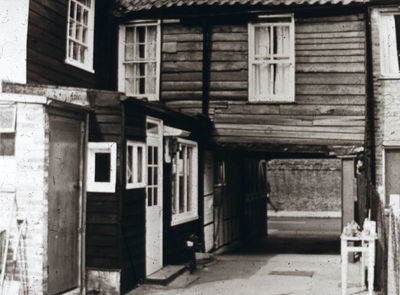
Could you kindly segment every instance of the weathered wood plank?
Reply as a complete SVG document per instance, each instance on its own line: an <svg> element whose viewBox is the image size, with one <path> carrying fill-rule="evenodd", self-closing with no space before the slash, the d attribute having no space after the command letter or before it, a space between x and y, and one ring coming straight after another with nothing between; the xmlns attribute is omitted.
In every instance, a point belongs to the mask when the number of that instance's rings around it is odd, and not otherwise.
<svg viewBox="0 0 400 295"><path fill-rule="evenodd" d="M200 91L202 89L202 85L203 83L199 81L175 81L173 82L162 82L161 87L163 91L168 90L196 90Z"/></svg>
<svg viewBox="0 0 400 295"><path fill-rule="evenodd" d="M324 126L328 125L333 126L365 126L365 116L331 116L309 115L308 116L302 115L295 116L291 115L271 115L265 116L265 114L235 114L217 113L217 111L213 120L216 123L233 123L244 124L242 123L251 124L265 124L289 126Z"/></svg>
<svg viewBox="0 0 400 295"><path fill-rule="evenodd" d="M336 22L358 21L365 19L364 18L363 14L353 14L351 15L340 15L334 16L314 17L300 18L296 19L296 23L303 24L303 23L307 23Z"/></svg>
<svg viewBox="0 0 400 295"><path fill-rule="evenodd" d="M163 91L162 94L162 98L167 100L171 100L190 99L197 99L201 100L202 98L202 91Z"/></svg>
<svg viewBox="0 0 400 295"><path fill-rule="evenodd" d="M361 73L316 73L318 74L312 73L296 73L296 85L306 84L321 85L333 84L340 85L360 85L360 87L364 87L365 81L365 74Z"/></svg>
<svg viewBox="0 0 400 295"><path fill-rule="evenodd" d="M335 139L305 138L296 138L290 135L289 137L275 137L271 136L265 137L258 137L256 141L254 137L225 136L217 136L213 138L216 143L242 143L255 144L259 143L280 144L293 144L316 145L352 145L356 144L361 145L363 144L363 139L358 140L350 139L345 139L341 138Z"/></svg>
<svg viewBox="0 0 400 295"><path fill-rule="evenodd" d="M248 62L246 61L236 61L234 62L211 62L211 67L210 65L211 71L220 71L247 70L248 66Z"/></svg>
<svg viewBox="0 0 400 295"><path fill-rule="evenodd" d="M293 131L316 132L339 133L361 134L366 130L361 126L288 126L257 124L220 124L215 124L215 128L219 133L219 130L227 129L232 130L241 130L245 131L247 130L252 131L250 130L264 131L267 133L273 131Z"/></svg>
<svg viewBox="0 0 400 295"><path fill-rule="evenodd" d="M247 69L245 70L230 71L220 72L212 72L210 73L211 81L247 81L248 79L248 73Z"/></svg>
<svg viewBox="0 0 400 295"><path fill-rule="evenodd" d="M240 53L234 52L214 51L211 54L211 61L226 61L224 62L233 61L243 61L248 59L248 53L246 52Z"/></svg>
<svg viewBox="0 0 400 295"><path fill-rule="evenodd" d="M202 27L200 26L185 26L181 24L163 24L163 33L166 34L201 34L202 32Z"/></svg>
<svg viewBox="0 0 400 295"><path fill-rule="evenodd" d="M247 92L248 87L248 83L244 81L214 81L210 82L210 89L215 91L220 90L232 91L235 90L246 90Z"/></svg>
<svg viewBox="0 0 400 295"><path fill-rule="evenodd" d="M203 39L203 35L198 33L196 34L193 33L189 33L173 34L164 31L163 38L163 42L177 42L196 41L202 41Z"/></svg>
<svg viewBox="0 0 400 295"><path fill-rule="evenodd" d="M280 114L291 115L301 114L304 115L329 115L352 116L365 116L365 110L364 106L350 105L352 106L339 106L341 105L333 106L325 105L321 106L317 105L280 105Z"/></svg>
<svg viewBox="0 0 400 295"><path fill-rule="evenodd" d="M231 100L240 99L247 100L248 95L248 91L241 91L237 90L239 91L210 91L210 99L233 99Z"/></svg>
<svg viewBox="0 0 400 295"><path fill-rule="evenodd" d="M347 32L322 32L318 33L308 32L302 33L298 32L295 37L297 43L297 40L304 39L313 39L311 38L320 39L324 39L333 38L331 39L338 38L358 38L362 37L365 38L365 32L363 31L351 31Z"/></svg>
<svg viewBox="0 0 400 295"><path fill-rule="evenodd" d="M247 33L247 25L217 25L212 27L212 33Z"/></svg>
<svg viewBox="0 0 400 295"><path fill-rule="evenodd" d="M303 56L299 56L297 57L296 58L296 62L299 63L345 63L349 62L352 63L356 62L360 62L364 63L366 57L362 56L307 56L309 57Z"/></svg>
<svg viewBox="0 0 400 295"><path fill-rule="evenodd" d="M202 51L203 49L203 43L201 42L178 42L177 45L177 51Z"/></svg>
<svg viewBox="0 0 400 295"><path fill-rule="evenodd" d="M202 69L202 62L186 61L181 61L179 62L166 62L162 63L162 72L192 72L201 71Z"/></svg>
<svg viewBox="0 0 400 295"><path fill-rule="evenodd" d="M311 83L307 85L306 84L296 85L296 94L323 94L332 95L330 94L337 95L364 95L366 90L364 85L331 85L333 84L327 85L319 85Z"/></svg>
<svg viewBox="0 0 400 295"><path fill-rule="evenodd" d="M356 56L361 55L362 57L365 53L366 52L362 49L349 49L345 50L341 49L331 50L299 50L297 47L296 52L296 58L299 56L307 56L305 57L312 56Z"/></svg>
<svg viewBox="0 0 400 295"><path fill-rule="evenodd" d="M364 26L363 22L359 21L353 21L353 22L321 23L314 23L300 24L296 26L295 25L295 30L296 34L299 33L306 33L310 32L311 33L334 32L343 32L362 31L364 30Z"/></svg>
<svg viewBox="0 0 400 295"><path fill-rule="evenodd" d="M300 104L305 104L332 105L365 105L366 101L366 97L365 96L355 95L348 96L342 95L296 95L295 99L297 104L302 105Z"/></svg>
<svg viewBox="0 0 400 295"><path fill-rule="evenodd" d="M360 43L364 43L366 38L362 37L357 37L337 38L332 37L324 38L305 38L299 39L296 37L295 45L308 44L339 44Z"/></svg>
<svg viewBox="0 0 400 295"><path fill-rule="evenodd" d="M365 72L365 67L364 63L316 63L312 64L298 63L296 65L296 72L321 72L325 73L332 72L350 72L361 73Z"/></svg>
<svg viewBox="0 0 400 295"><path fill-rule="evenodd" d="M248 39L248 35L247 32L237 33L229 32L226 32L222 33L213 33L211 36L211 40L214 41L246 41L246 43Z"/></svg>
<svg viewBox="0 0 400 295"><path fill-rule="evenodd" d="M162 58L163 62L172 61L202 61L203 59L203 53L201 52L179 52L175 53L164 53L162 54Z"/></svg>
<svg viewBox="0 0 400 295"><path fill-rule="evenodd" d="M177 72L179 73L162 73L161 76L161 80L164 81L202 81L202 73L200 72L187 72L183 73Z"/></svg>
<svg viewBox="0 0 400 295"><path fill-rule="evenodd" d="M364 49L366 44L362 43L332 43L328 44L318 43L320 44L317 43L313 44L297 44L296 46L296 50L309 50L307 51L316 50L328 50L347 49Z"/></svg>
<svg viewBox="0 0 400 295"><path fill-rule="evenodd" d="M234 42L225 42L215 41L217 42L212 42L212 43L211 47L213 51L240 51L247 52L248 50L248 43L246 42L239 42L239 41L232 43Z"/></svg>

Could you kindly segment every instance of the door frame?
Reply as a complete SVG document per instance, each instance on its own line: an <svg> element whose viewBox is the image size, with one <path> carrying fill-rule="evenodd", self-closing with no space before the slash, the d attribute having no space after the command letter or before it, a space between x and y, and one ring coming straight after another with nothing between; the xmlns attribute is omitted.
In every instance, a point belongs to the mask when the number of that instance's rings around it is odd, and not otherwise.
<svg viewBox="0 0 400 295"><path fill-rule="evenodd" d="M86 214L87 196L86 192L87 184L87 177L86 173L87 167L88 142L89 134L89 113L87 109L71 105L61 104L63 105L54 104L46 107L48 122L50 122L50 116L68 118L78 120L80 120L80 152L79 175L79 217L78 240L78 287L62 294L86 294L86 261L85 257L86 249ZM48 139L50 145L50 136ZM48 255L47 250L45 255Z"/></svg>
<svg viewBox="0 0 400 295"><path fill-rule="evenodd" d="M164 210L163 189L163 171L164 163L163 159L164 155L163 146L163 121L164 120L149 116L146 116L146 160L148 156L147 154L148 148L148 139L154 139L160 142L158 147L159 151L158 159L159 163L158 169L159 169L158 185L159 185L157 192L158 194L158 203L161 207L160 228L161 237L160 238L159 253L158 253L161 260L161 269L163 265L163 240L164 236L163 227L163 214ZM146 179L146 188L145 211L145 215L146 219L145 224L146 231L145 232L145 251L146 255L145 264L145 273L147 277L149 275L153 272L148 272L147 263L147 253L148 249L147 238L147 224L148 226L147 217L147 193L148 185L147 181L148 177ZM150 122L159 125L159 133L156 135L149 134L147 131L147 123ZM148 161L146 161L146 176L148 172Z"/></svg>

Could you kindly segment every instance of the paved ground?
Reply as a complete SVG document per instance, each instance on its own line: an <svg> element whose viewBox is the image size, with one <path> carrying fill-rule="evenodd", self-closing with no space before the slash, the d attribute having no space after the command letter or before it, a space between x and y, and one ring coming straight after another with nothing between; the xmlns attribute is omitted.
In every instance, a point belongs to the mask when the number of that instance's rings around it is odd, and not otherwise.
<svg viewBox="0 0 400 295"><path fill-rule="evenodd" d="M340 284L341 280L340 258L337 241L322 237L322 239L315 238L308 241L301 237L295 237L282 239L282 237L271 237L263 242L247 249L224 255L219 255L216 262L196 272L194 277L188 274L180 278L181 282L175 284L171 287L163 287L141 286L128 294L131 295L140 295L144 294L155 295L163 294L168 295L182 294L211 295L215 294L228 295L244 294L253 295L263 294L270 295L332 295L341 294ZM359 283L360 268L358 263L349 266L349 285L348 294L367 294L362 292ZM315 254L322 251L330 254ZM197 279L187 286L190 281L197 278Z"/></svg>

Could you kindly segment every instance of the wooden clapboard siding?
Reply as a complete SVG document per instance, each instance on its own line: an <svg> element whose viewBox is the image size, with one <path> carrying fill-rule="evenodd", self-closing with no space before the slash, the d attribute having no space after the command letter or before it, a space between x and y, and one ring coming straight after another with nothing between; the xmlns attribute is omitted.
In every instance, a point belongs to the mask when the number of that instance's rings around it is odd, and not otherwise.
<svg viewBox="0 0 400 295"><path fill-rule="evenodd" d="M95 22L95 30L94 65L95 73L91 73L65 63L66 51L67 5L68 1L56 0L52 1L42 0L31 0L29 6L28 34L27 47L27 79L28 83L35 83L103 89L115 89L116 85L115 69L116 51L115 47L116 43L116 28L111 16L111 3L107 3L103 1L96 1Z"/></svg>
<svg viewBox="0 0 400 295"><path fill-rule="evenodd" d="M203 57L203 35L201 26L185 26L181 24L166 24L163 26L162 47L161 81L161 98L166 101L184 100L188 99L202 101L202 88L203 84L202 79Z"/></svg>
<svg viewBox="0 0 400 295"><path fill-rule="evenodd" d="M247 65L247 29L245 25L239 26L223 25L214 27L212 37L213 43L210 91L211 100L209 114L216 126L213 136L216 142L227 144L231 143L261 143L343 145L363 145L365 122L365 47L364 24L362 15L339 16L304 18L297 18L295 27L296 35L296 96L294 104L248 104L247 82L248 78ZM228 102L224 105L212 105L217 99ZM185 106L180 106L180 110L185 111ZM221 36L220 31L226 32Z"/></svg>

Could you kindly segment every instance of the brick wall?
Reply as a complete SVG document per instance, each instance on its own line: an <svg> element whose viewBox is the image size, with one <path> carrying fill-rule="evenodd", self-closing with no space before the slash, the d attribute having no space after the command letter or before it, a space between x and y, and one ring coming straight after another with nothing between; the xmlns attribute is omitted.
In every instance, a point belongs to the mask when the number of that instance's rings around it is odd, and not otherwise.
<svg viewBox="0 0 400 295"><path fill-rule="evenodd" d="M45 131L47 127L45 112L43 104L17 102L17 116L15 150L15 157L0 158L0 163L4 173L4 166L11 171L16 171L16 175L12 173L6 185L0 185L0 229L8 229L11 220L11 236L6 277L6 281L19 281L23 294L42 294L46 287L44 283L46 279L46 263L45 255L46 251L47 223L46 179L48 147L48 139ZM17 220L26 219L26 228L20 241L17 262L14 267L11 262L12 256L16 248L16 240L18 228ZM0 99L5 100L4 95L0 94ZM16 208L16 212L12 210L14 202ZM1 165L6 163L6 166Z"/></svg>
<svg viewBox="0 0 400 295"><path fill-rule="evenodd" d="M341 211L341 164L340 160L330 159L283 159L281 160L271 160L268 164L268 170L267 175L271 188L271 200L280 210L289 211Z"/></svg>

